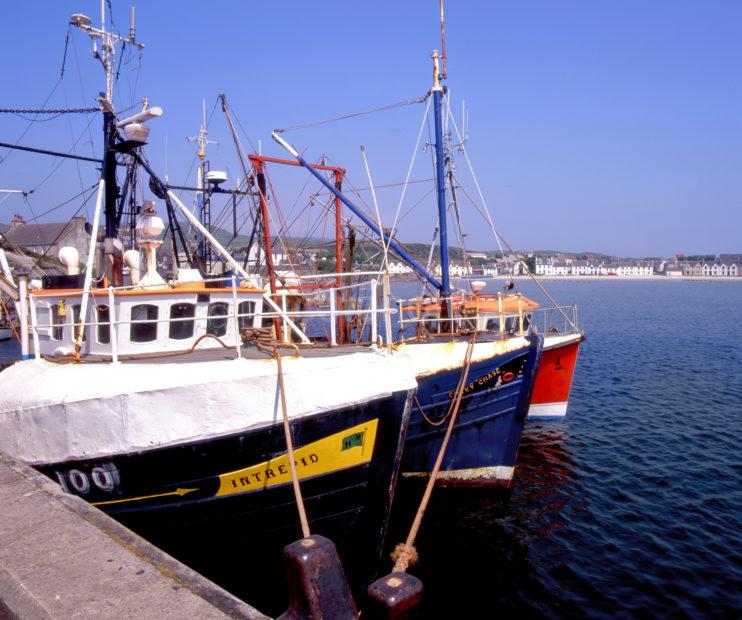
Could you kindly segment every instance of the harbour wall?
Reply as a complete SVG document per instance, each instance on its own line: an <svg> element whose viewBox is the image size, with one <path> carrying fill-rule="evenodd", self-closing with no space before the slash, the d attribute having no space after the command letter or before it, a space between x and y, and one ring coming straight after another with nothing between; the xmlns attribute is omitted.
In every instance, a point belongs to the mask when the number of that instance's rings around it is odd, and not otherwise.
<svg viewBox="0 0 742 620"><path fill-rule="evenodd" d="M83 617L110 618L134 617L181 618L236 618L261 620L267 617L146 541L80 498L66 493L56 484L31 468L0 452L0 605L0 618L60 618Z"/></svg>

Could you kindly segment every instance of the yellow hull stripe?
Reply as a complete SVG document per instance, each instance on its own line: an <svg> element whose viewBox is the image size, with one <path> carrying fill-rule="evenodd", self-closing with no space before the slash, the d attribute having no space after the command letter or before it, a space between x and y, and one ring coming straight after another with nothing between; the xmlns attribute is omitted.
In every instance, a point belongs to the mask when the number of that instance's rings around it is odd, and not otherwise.
<svg viewBox="0 0 742 620"><path fill-rule="evenodd" d="M367 463L371 460L375 443L378 424L377 418L311 443L294 450L294 454L298 478L303 479L333 472ZM220 486L215 496L222 496L259 490L290 483L292 478L288 455L282 455L271 460L242 469L220 475Z"/></svg>

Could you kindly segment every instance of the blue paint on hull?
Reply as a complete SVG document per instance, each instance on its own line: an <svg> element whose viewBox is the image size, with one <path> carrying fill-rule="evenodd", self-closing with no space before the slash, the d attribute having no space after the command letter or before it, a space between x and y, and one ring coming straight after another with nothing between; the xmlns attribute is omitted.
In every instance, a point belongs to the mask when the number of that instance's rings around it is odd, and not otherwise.
<svg viewBox="0 0 742 620"><path fill-rule="evenodd" d="M472 364L466 384L472 388L463 395L458 415L442 464L441 471L488 468L500 466L514 467L542 349L542 337L529 335L529 347ZM428 473L432 471L448 425L448 418L436 426L447 414L462 371L457 368L421 378L418 383L417 403L413 405L402 464L402 472ZM507 480L476 480L477 483L507 484Z"/></svg>

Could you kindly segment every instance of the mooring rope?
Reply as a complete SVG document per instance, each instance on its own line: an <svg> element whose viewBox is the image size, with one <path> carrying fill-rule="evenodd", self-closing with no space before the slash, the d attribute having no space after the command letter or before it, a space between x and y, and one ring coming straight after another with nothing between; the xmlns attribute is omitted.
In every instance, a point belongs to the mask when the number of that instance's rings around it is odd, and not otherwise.
<svg viewBox="0 0 742 620"><path fill-rule="evenodd" d="M437 479L452 431L456 421L471 365L476 337L476 332L468 343L463 368L449 412L450 420L434 466L414 520L405 542L397 545L392 555L395 562L393 572L405 572L409 566L417 561L418 555L413 543L417 535L434 486Z"/></svg>
<svg viewBox="0 0 742 620"><path fill-rule="evenodd" d="M303 538L307 538L311 535L301 492L294 456L293 445L291 437L291 432L286 402L284 379L280 352L276 348L274 351L274 357L277 363L277 373L282 412L284 430L294 492L300 519Z"/></svg>

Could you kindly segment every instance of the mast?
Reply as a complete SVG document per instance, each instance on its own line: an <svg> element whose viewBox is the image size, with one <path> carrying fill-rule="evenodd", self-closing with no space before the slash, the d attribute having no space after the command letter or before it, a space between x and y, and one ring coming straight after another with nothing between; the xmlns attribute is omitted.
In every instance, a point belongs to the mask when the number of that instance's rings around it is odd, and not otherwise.
<svg viewBox="0 0 742 620"><path fill-rule="evenodd" d="M446 203L445 186L444 153L442 122L442 97L444 90L441 80L443 76L439 71L439 52L435 49L432 54L433 64L433 85L432 89L433 97L435 134L436 172L437 198L439 221L439 237L441 269L441 285L440 290L442 318L450 316L449 309L450 299L449 264L447 237Z"/></svg>
<svg viewBox="0 0 742 620"><path fill-rule="evenodd" d="M113 104L113 79L112 70L115 53L115 44L119 41L142 49L143 45L135 40L134 10L131 15L131 22L128 39L106 30L106 0L101 0L101 29L92 27L92 19L82 14L71 15L71 24L88 34L93 41L93 56L100 61L105 73L105 89L98 98L103 114L103 147L102 178L105 183L104 207L105 223L105 239L104 243L105 261L105 273L110 283L117 285L123 282L116 282L120 277L120 270L114 270L114 243L118 230L117 204L118 190L116 179L116 154L115 145L117 133L117 125L115 111ZM97 235L97 230L93 230L91 235Z"/></svg>
<svg viewBox="0 0 742 620"><path fill-rule="evenodd" d="M199 164L197 170L197 180L196 207L200 222L207 230L211 230L211 190L207 187L206 176L208 163L205 159L206 155L206 146L216 142L207 139L205 100L202 100L202 122L197 136L187 139L196 143L198 147L197 155L199 159ZM206 273L210 272L212 260L211 246L206 241L203 236L197 233L198 243L198 256L204 267Z"/></svg>

